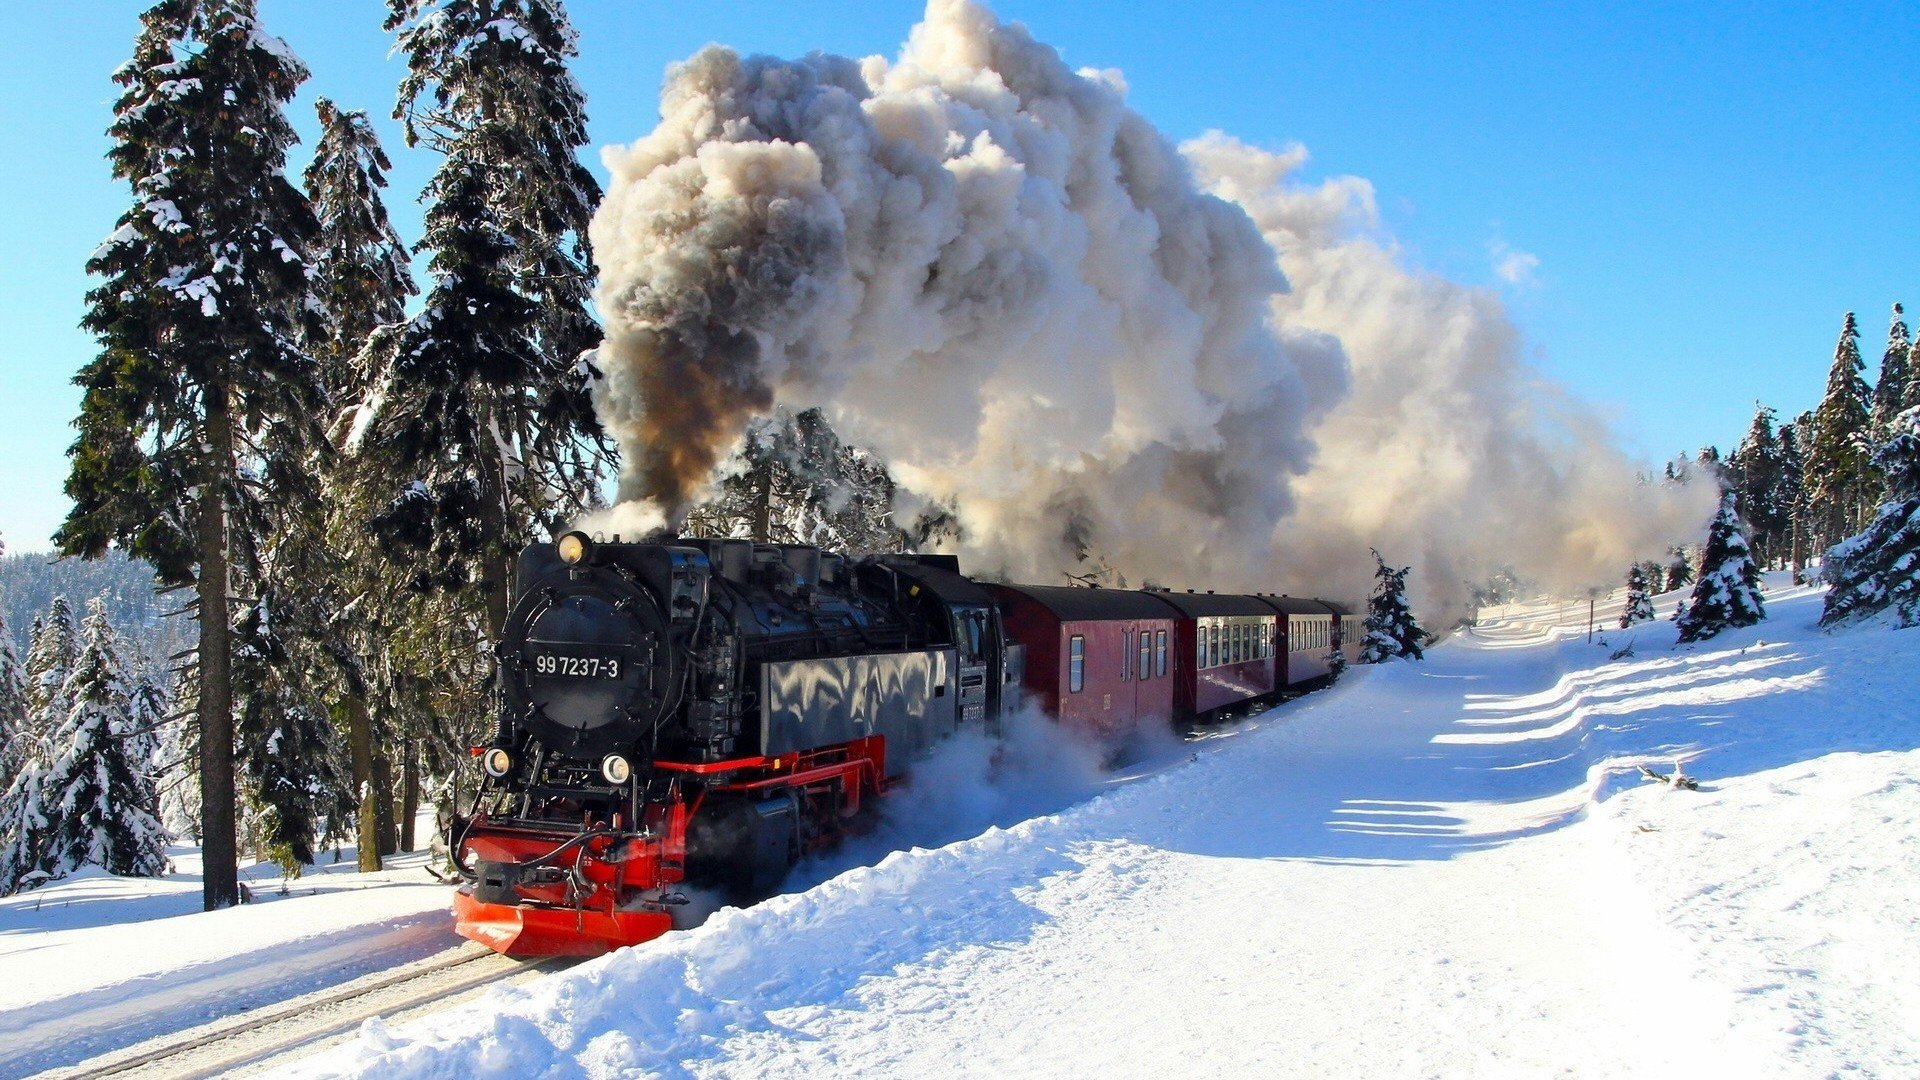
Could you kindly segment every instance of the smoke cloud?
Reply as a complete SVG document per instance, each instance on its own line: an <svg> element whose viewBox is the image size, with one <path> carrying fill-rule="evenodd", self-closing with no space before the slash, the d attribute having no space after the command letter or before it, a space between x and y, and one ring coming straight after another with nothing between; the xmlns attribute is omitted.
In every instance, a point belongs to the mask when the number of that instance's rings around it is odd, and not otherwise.
<svg viewBox="0 0 1920 1080"><path fill-rule="evenodd" d="M744 57L714 45L669 70L656 130L605 157L614 177L592 227L606 332L596 406L625 454L619 507L588 525L623 531L680 520L752 419L777 405L823 405L840 434L886 460L905 496L953 508L970 569L1043 582L1084 568L1089 553L1131 578L1181 586L1365 594L1371 545L1415 570L1429 607L1456 605L1464 582L1500 564L1549 580L1611 580L1630 559L1695 530L1712 510L1673 506L1670 492L1639 487L1602 427L1527 371L1497 297L1405 269L1378 233L1364 180L1297 188L1287 180L1301 153L1270 154L1216 135L1178 148L1129 107L1119 73L1068 69L1056 51L969 0L932 0L897 59Z"/></svg>
<svg viewBox="0 0 1920 1080"><path fill-rule="evenodd" d="M1275 529L1274 547L1290 554L1278 568L1293 589L1328 589L1334 597L1363 595L1371 566L1352 555L1377 546L1388 560L1415 566L1410 581L1416 606L1441 625L1465 606L1470 585L1503 568L1556 591L1616 585L1628 563L1698 537L1718 504L1714 485L1645 485L1601 419L1523 362L1520 338L1497 294L1406 267L1379 228L1371 184L1349 176L1310 186L1289 182L1307 155L1298 147L1274 154L1213 132L1181 147L1208 189L1248 210L1277 255L1292 288L1272 298L1273 321L1337 335L1351 361L1352 391L1312 433L1320 448L1313 469L1295 483L1296 511Z"/></svg>

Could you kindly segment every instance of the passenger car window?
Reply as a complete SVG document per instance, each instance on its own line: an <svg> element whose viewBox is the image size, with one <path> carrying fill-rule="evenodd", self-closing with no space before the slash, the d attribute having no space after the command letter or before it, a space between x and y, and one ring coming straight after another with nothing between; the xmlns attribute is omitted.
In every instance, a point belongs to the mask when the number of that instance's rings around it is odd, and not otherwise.
<svg viewBox="0 0 1920 1080"><path fill-rule="evenodd" d="M1168 645L1168 633L1164 630L1157 630L1155 634L1155 677L1165 677L1167 673Z"/></svg>
<svg viewBox="0 0 1920 1080"><path fill-rule="evenodd" d="M1141 679L1151 677L1151 640L1148 632L1143 630L1138 635L1137 670Z"/></svg>
<svg viewBox="0 0 1920 1080"><path fill-rule="evenodd" d="M1082 692L1084 683L1084 636L1074 635L1070 638L1069 659L1069 692L1074 693Z"/></svg>

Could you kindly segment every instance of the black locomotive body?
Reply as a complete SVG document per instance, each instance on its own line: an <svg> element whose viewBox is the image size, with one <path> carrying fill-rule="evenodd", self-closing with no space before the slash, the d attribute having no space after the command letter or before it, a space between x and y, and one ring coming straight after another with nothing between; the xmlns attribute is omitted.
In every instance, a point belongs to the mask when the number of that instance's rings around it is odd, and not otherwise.
<svg viewBox="0 0 1920 1080"><path fill-rule="evenodd" d="M473 814L455 824L455 858L471 878L456 904L461 932L500 949L524 954L587 951L653 936L668 924L681 882L752 894L775 887L802 850L833 841L849 819L922 749L967 724L990 729L1019 685L1021 649L1004 641L992 598L945 556L884 556L856 561L812 547L759 545L737 539L604 544L574 533L523 552L509 622L497 647L500 723L481 756L487 776Z"/></svg>

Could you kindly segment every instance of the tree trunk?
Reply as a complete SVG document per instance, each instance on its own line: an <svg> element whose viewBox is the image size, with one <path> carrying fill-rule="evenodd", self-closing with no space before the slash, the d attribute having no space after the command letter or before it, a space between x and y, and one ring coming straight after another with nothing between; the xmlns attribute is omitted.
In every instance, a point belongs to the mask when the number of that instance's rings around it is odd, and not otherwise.
<svg viewBox="0 0 1920 1080"><path fill-rule="evenodd" d="M372 797L374 804L379 856L383 857L395 854L397 847L392 795L393 789L390 759L383 752L373 758L373 786Z"/></svg>
<svg viewBox="0 0 1920 1080"><path fill-rule="evenodd" d="M197 707L200 736L201 817L204 909L213 910L238 905L234 727L232 711L232 651L230 627L226 507L223 498L232 465L233 435L224 386L206 389L206 432L210 463L201 476L197 525L198 597Z"/></svg>
<svg viewBox="0 0 1920 1080"><path fill-rule="evenodd" d="M480 475L482 489L480 498L486 547L482 559L486 565L485 597L488 641L497 642L502 636L510 605L511 578L516 554L510 550L507 501L506 466L500 441L495 432L490 404L483 402L480 419L483 435Z"/></svg>
<svg viewBox="0 0 1920 1080"><path fill-rule="evenodd" d="M770 529L773 464L769 461L762 463L753 505L754 513L751 535L752 540L758 543L771 543Z"/></svg>
<svg viewBox="0 0 1920 1080"><path fill-rule="evenodd" d="M358 870L365 872L381 870L377 807L379 794L373 782L374 762L371 719L364 699L349 694L341 703L346 718L352 762L352 780L358 801L357 824Z"/></svg>
<svg viewBox="0 0 1920 1080"><path fill-rule="evenodd" d="M419 757L417 747L410 744L403 757L399 847L402 852L416 851L416 820L419 808Z"/></svg>

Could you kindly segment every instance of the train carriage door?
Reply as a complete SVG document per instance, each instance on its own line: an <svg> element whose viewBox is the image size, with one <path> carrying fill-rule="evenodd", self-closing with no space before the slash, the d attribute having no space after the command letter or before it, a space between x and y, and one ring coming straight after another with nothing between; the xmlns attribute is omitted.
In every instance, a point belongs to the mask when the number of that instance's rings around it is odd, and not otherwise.
<svg viewBox="0 0 1920 1080"><path fill-rule="evenodd" d="M1133 683L1133 719L1140 722L1146 720L1146 713L1154 704L1154 681L1154 629L1140 625L1140 631L1135 638L1135 647L1133 651L1133 669L1135 676Z"/></svg>
<svg viewBox="0 0 1920 1080"><path fill-rule="evenodd" d="M991 609L985 607L962 606L954 608L952 614L953 636L958 672L958 706L956 718L961 725L975 724L986 727L989 716L991 661L994 651L992 638L994 627Z"/></svg>

